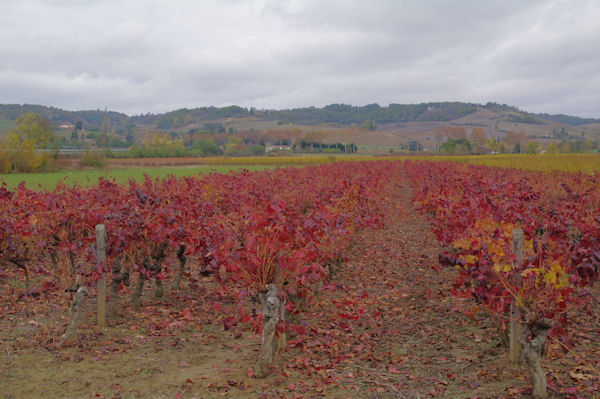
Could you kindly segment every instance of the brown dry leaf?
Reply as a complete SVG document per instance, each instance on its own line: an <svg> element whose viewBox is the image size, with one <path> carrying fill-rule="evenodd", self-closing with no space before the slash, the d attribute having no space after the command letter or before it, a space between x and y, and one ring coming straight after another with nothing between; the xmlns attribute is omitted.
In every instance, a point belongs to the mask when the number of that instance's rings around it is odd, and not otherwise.
<svg viewBox="0 0 600 399"><path fill-rule="evenodd" d="M597 378L598 377L592 374L589 374L581 372L570 372L570 375L572 379L584 381L591 380L595 378Z"/></svg>

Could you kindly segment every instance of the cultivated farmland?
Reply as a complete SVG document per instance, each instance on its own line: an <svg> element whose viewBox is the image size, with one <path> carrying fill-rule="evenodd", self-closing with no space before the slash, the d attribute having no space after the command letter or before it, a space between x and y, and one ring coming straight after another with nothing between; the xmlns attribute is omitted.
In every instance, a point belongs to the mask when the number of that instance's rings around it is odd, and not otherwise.
<svg viewBox="0 0 600 399"><path fill-rule="evenodd" d="M0 340L5 358L0 369L4 397L290 397L522 397L542 388L530 382L528 366L535 375L540 361L550 394L565 397L593 397L600 393L600 314L597 282L600 266L600 174L531 171L447 162L381 160L368 162L339 162L306 167L152 179L120 185L104 179L89 187L59 185L52 190L0 189ZM515 336L527 360L510 363L511 307L521 314L512 320L522 331Z"/></svg>

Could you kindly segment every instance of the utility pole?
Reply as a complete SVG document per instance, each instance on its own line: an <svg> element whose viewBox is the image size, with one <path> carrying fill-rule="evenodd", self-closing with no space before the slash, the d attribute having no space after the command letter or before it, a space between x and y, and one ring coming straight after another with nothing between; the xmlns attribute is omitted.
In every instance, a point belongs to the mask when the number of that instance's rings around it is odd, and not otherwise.
<svg viewBox="0 0 600 399"><path fill-rule="evenodd" d="M104 172L106 175L107 171L107 163L106 159L107 145L107 107L105 107L104 120L104 147L104 153L103 158L104 162Z"/></svg>

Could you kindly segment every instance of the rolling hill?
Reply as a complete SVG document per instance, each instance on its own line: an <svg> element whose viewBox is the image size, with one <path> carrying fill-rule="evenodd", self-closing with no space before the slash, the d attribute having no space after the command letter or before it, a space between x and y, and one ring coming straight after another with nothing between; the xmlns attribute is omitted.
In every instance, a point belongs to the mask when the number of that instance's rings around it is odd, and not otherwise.
<svg viewBox="0 0 600 399"><path fill-rule="evenodd" d="M107 113L110 129L114 134L124 136L133 131L137 141L142 139L145 131L160 131L181 134L193 132L222 132L294 130L305 134L312 131L321 131L323 142L352 142L366 146L394 146L413 141L420 141L425 148L431 147L434 140L432 131L443 126L461 126L468 132L475 127L481 127L489 137L502 137L509 131L522 132L541 141L553 139L600 139L600 119L582 118L565 115L534 114L522 111L515 107L495 103L479 104L456 102L439 102L437 103L403 104L353 106L344 104L332 104L321 108L311 107L282 110L265 110L249 109L237 106L182 109L160 114L129 115L112 111ZM24 113L31 112L45 116L57 125L82 123L90 130L101 130L104 116L103 110L70 111L40 105L18 104L0 104L0 132L5 132L13 126L14 120Z"/></svg>

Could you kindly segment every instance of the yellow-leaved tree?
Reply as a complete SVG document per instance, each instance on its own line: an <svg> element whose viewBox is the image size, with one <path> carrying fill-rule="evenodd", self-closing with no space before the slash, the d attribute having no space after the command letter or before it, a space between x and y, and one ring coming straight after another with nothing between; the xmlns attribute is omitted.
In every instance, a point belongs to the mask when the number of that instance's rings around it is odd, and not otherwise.
<svg viewBox="0 0 600 399"><path fill-rule="evenodd" d="M51 122L44 118L31 113L27 113L22 115L15 120L15 127L9 131L2 141L0 139L0 173L21 172L32 172L41 171L49 169L51 162L50 156L39 149L47 146L55 139L54 128Z"/></svg>
<svg viewBox="0 0 600 399"><path fill-rule="evenodd" d="M37 148L44 148L55 139L54 126L49 120L45 118L32 113L27 113L22 115L15 120L15 128L12 130L23 139L33 140Z"/></svg>

